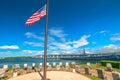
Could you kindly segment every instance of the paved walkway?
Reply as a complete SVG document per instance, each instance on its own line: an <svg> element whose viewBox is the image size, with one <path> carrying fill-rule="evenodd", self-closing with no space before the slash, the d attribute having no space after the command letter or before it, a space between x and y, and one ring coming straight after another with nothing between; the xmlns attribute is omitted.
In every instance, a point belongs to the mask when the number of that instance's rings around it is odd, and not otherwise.
<svg viewBox="0 0 120 80"><path fill-rule="evenodd" d="M52 80L92 80L82 75L75 73L70 72L58 71L47 71L47 78L50 78ZM31 73L24 75L20 75L20 76L8 79L9 80L40 80L41 78L39 74L40 73L34 72L36 73ZM41 74L43 74L42 71Z"/></svg>

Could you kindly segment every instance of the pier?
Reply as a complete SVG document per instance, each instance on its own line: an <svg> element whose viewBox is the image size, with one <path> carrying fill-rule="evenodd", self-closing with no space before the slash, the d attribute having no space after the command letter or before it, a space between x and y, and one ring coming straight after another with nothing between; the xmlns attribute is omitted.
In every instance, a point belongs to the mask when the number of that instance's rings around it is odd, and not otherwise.
<svg viewBox="0 0 120 80"><path fill-rule="evenodd" d="M92 54L88 53L90 54L83 53L85 54L78 54L74 53L68 54L60 54L52 55L54 54L47 55L47 58L56 58L65 59L69 59L82 60L120 60L120 52L115 52L117 53L104 53L94 54L90 53ZM43 58L43 56L35 56L33 57L39 58Z"/></svg>

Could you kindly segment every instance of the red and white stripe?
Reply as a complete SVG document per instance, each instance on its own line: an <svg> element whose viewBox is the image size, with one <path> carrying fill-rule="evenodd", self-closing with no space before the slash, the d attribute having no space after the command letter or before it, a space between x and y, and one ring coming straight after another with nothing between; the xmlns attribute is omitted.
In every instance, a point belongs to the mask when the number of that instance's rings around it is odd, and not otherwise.
<svg viewBox="0 0 120 80"><path fill-rule="evenodd" d="M35 13L26 21L26 25L29 26L30 26L34 23L40 20L40 18L46 15L46 11L43 11L40 13L37 12Z"/></svg>
<svg viewBox="0 0 120 80"><path fill-rule="evenodd" d="M36 21L40 20L40 16L39 13L35 12L37 13L35 13L26 21L26 25L29 26L36 22Z"/></svg>
<svg viewBox="0 0 120 80"><path fill-rule="evenodd" d="M46 11L42 11L40 15L42 17L46 15Z"/></svg>

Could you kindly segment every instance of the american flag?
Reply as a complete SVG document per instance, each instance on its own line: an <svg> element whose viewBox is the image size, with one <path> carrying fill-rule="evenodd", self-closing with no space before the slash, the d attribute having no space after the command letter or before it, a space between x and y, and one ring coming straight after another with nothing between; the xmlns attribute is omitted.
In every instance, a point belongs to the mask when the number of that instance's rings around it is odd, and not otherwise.
<svg viewBox="0 0 120 80"><path fill-rule="evenodd" d="M26 25L29 26L30 26L36 22L40 20L40 18L46 15L46 5L41 8L36 12L28 19L27 18Z"/></svg>

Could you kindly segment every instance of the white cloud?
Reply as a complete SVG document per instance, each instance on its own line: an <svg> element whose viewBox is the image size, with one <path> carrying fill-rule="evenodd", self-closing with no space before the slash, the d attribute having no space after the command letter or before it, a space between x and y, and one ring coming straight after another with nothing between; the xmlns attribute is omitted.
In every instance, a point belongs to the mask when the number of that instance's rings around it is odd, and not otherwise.
<svg viewBox="0 0 120 80"><path fill-rule="evenodd" d="M43 41L44 39L44 37L41 37L33 33L29 32L28 32L24 34L28 37L26 38L33 38L38 39Z"/></svg>
<svg viewBox="0 0 120 80"><path fill-rule="evenodd" d="M53 55L60 54L60 52L58 51L49 51L48 50L49 54L55 54Z"/></svg>
<svg viewBox="0 0 120 80"><path fill-rule="evenodd" d="M48 49L49 47L49 50L57 50L57 47L52 45L53 46L49 45Z"/></svg>
<svg viewBox="0 0 120 80"><path fill-rule="evenodd" d="M92 42L92 44L98 44L96 42Z"/></svg>
<svg viewBox="0 0 120 80"><path fill-rule="evenodd" d="M91 54L91 52L87 50L87 51L84 52L87 54Z"/></svg>
<svg viewBox="0 0 120 80"><path fill-rule="evenodd" d="M89 43L87 40L88 37L89 39L90 35L85 35L83 36L78 40L73 42L72 41L74 48L78 48L82 46L88 45Z"/></svg>
<svg viewBox="0 0 120 80"><path fill-rule="evenodd" d="M115 33L117 34L113 34L113 35L110 39L110 40L115 41L120 41L120 33Z"/></svg>
<svg viewBox="0 0 120 80"><path fill-rule="evenodd" d="M103 47L94 51L96 53L109 53L120 52L120 45L109 44L109 45Z"/></svg>
<svg viewBox="0 0 120 80"><path fill-rule="evenodd" d="M54 46L58 47L56 48L63 50L61 49L67 50L72 48L69 44L63 43L54 42L50 45Z"/></svg>
<svg viewBox="0 0 120 80"><path fill-rule="evenodd" d="M61 41L65 42L66 38L65 40L65 36L68 34L64 34L62 29L53 29L53 28L48 31L50 31L50 35L57 37L61 39Z"/></svg>
<svg viewBox="0 0 120 80"><path fill-rule="evenodd" d="M48 36L48 42L54 42L55 41L54 37L50 36Z"/></svg>
<svg viewBox="0 0 120 80"><path fill-rule="evenodd" d="M103 31L96 32L92 35L95 36L96 36L100 34L104 35L104 36L110 32L106 30L101 30Z"/></svg>
<svg viewBox="0 0 120 80"><path fill-rule="evenodd" d="M43 54L44 51L43 50L41 51L29 50L22 50L22 53L31 54L33 54L38 55Z"/></svg>
<svg viewBox="0 0 120 80"><path fill-rule="evenodd" d="M72 53L76 54L77 53L72 50L58 50L56 51L49 51L50 54L72 54Z"/></svg>
<svg viewBox="0 0 120 80"><path fill-rule="evenodd" d="M85 35L83 36L78 40L69 42L62 42L64 43L60 42L53 42L49 44L49 50L52 50L50 51L55 50L53 51L57 50L55 51L61 50L63 54L63 50L66 54L69 53L73 53L71 52L76 51L76 49L82 46L90 44L89 43L87 40L88 37L89 39L90 35Z"/></svg>
<svg viewBox="0 0 120 80"><path fill-rule="evenodd" d="M40 55L44 54L44 51L43 50L41 51L36 51L37 56L38 55Z"/></svg>
<svg viewBox="0 0 120 80"><path fill-rule="evenodd" d="M0 46L0 49L19 49L19 46L17 45L12 45L10 46L6 45L4 46Z"/></svg>
<svg viewBox="0 0 120 80"><path fill-rule="evenodd" d="M104 30L99 32L102 33L100 34L107 32Z"/></svg>
<svg viewBox="0 0 120 80"><path fill-rule="evenodd" d="M95 36L99 33L97 32L96 32L92 35Z"/></svg>
<svg viewBox="0 0 120 80"><path fill-rule="evenodd" d="M33 52L30 50L22 50L23 54L24 53L32 54Z"/></svg>
<svg viewBox="0 0 120 80"><path fill-rule="evenodd" d="M25 41L24 44L35 46L43 46L43 43L33 42L29 42Z"/></svg>
<svg viewBox="0 0 120 80"><path fill-rule="evenodd" d="M0 54L11 54L13 52L8 51L6 52L0 52Z"/></svg>
<svg viewBox="0 0 120 80"><path fill-rule="evenodd" d="M63 37L67 35L68 34L63 34L63 30L59 29L50 29L50 34L57 37Z"/></svg>
<svg viewBox="0 0 120 80"><path fill-rule="evenodd" d="M68 51L62 51L61 54L71 54L73 52L66 50Z"/></svg>
<svg viewBox="0 0 120 80"><path fill-rule="evenodd" d="M111 44L107 46L104 46L105 49L111 49L115 50L119 48L120 48L120 46L115 45Z"/></svg>

